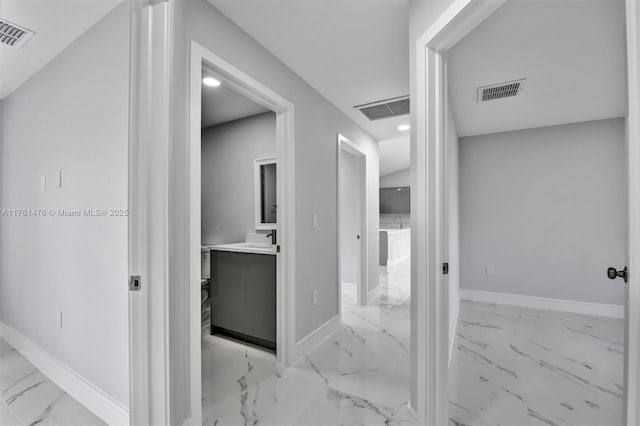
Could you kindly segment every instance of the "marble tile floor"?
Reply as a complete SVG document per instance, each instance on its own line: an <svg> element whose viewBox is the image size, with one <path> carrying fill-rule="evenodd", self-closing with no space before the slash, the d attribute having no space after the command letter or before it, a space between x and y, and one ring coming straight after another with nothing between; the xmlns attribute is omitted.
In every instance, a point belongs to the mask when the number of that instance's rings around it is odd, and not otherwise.
<svg viewBox="0 0 640 426"><path fill-rule="evenodd" d="M479 426L498 425L521 426L558 426L562 425L585 426L613 426L623 424L623 369L624 331L623 320L475 302L462 301L459 315L449 378L449 426Z"/></svg>
<svg viewBox="0 0 640 426"><path fill-rule="evenodd" d="M106 425L102 421L51 381L26 359L4 340L0 338L0 425L7 426L53 425L62 426L91 426Z"/></svg>
<svg viewBox="0 0 640 426"><path fill-rule="evenodd" d="M205 336L202 341L203 385L203 417L205 426L266 425L326 426L339 425L403 425L407 423L406 407L409 391L409 262L387 271L385 267L381 272L382 289L377 299L367 306L355 305L355 294L344 293L342 301L343 321L341 329L292 368L284 369L276 363L274 355L236 342L213 336Z"/></svg>

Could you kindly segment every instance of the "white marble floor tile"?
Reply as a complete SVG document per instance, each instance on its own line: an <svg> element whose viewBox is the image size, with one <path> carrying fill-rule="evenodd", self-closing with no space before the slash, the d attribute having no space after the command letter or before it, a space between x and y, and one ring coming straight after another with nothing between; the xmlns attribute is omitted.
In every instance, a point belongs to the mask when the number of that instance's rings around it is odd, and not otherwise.
<svg viewBox="0 0 640 426"><path fill-rule="evenodd" d="M546 425L605 426L622 424L622 402L623 398L622 379L623 324L622 320L464 301L461 305L449 378L450 425Z"/></svg>
<svg viewBox="0 0 640 426"><path fill-rule="evenodd" d="M88 426L105 425L102 421L51 381L4 340L0 338L0 398L0 425L5 425L3 415L16 424L29 425Z"/></svg>
<svg viewBox="0 0 640 426"><path fill-rule="evenodd" d="M409 395L409 262L390 270L381 267L381 281L384 285L379 298L368 306L358 306L355 302L355 288L345 288L343 294L343 326L333 336L309 354L295 366L285 369L278 365L273 354L236 342L213 336L205 336L202 341L203 385L203 412L205 425L212 426L256 424L261 425L323 426L338 425L405 425L407 420L406 406Z"/></svg>
<svg viewBox="0 0 640 426"><path fill-rule="evenodd" d="M4 402L0 401L0 425L5 426L23 426L23 424L17 417L13 412Z"/></svg>

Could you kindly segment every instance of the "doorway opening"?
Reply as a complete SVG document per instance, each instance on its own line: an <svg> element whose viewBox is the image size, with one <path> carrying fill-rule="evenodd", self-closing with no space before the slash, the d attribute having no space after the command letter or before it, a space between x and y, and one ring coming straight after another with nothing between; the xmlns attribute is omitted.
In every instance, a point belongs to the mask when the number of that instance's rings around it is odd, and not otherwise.
<svg viewBox="0 0 640 426"><path fill-rule="evenodd" d="M435 321L417 320L418 349L425 343L431 355L418 360L418 390L414 408L424 423L525 423L570 424L637 423L635 401L637 397L637 331L636 292L617 277L625 276L623 266L637 256L637 217L632 214L639 188L632 178L637 172L637 27L635 2L611 3L472 1L453 7L418 41L418 75L428 76L423 83L418 77L418 115L425 113L418 125L417 140L427 140L425 147L418 143L419 165L427 173L416 181L427 196L418 203L418 250L428 261L417 269L425 285L418 302ZM499 56L513 61L516 67L499 66L503 78L473 83L473 105L464 105L454 90L470 89L456 80L462 69L456 50L481 39L485 23L494 34L502 16L522 12L509 18L507 43L514 41L519 52L532 57L567 50L561 61L537 58L534 68L502 48ZM446 368L449 358L444 352L448 339L452 301L446 287L447 245L450 239L443 224L452 216L446 198L447 188L448 119L455 119L460 151L460 248L461 304L453 350L452 371ZM517 43L519 31L536 26L544 19L545 37L528 37L529 42L547 44L537 48ZM582 99L581 85L606 89L603 94ZM602 34L588 30L579 36L587 19L598 20ZM489 165L486 154L506 140L499 151L499 164ZM580 64L591 52L596 55L588 74ZM482 89L494 87L501 100L487 100ZM547 91L564 79L571 81L567 91ZM550 74L538 71L552 62L554 83L544 83ZM475 49L473 59L492 57L486 51ZM477 77L487 77L487 68L472 68ZM483 219L498 222L498 227L477 225ZM566 46L574 35L581 39L574 49ZM479 114L463 114L464 109L484 108ZM541 104L535 113L525 113L536 102ZM517 90L502 90L510 84L521 85ZM566 12L571 18L553 25ZM512 128L498 128L495 123L516 125ZM503 74L517 71L521 76L510 78ZM523 287L531 277L537 282ZM427 236L428 229L441 230ZM566 268L553 273L558 264ZM566 37L553 35L564 30Z"/></svg>
<svg viewBox="0 0 640 426"><path fill-rule="evenodd" d="M367 305L368 300L367 259L367 220L366 167L367 157L365 153L348 139L339 134L338 139L338 231L339 237L338 264L340 292L339 308L342 315L343 298L359 305Z"/></svg>
<svg viewBox="0 0 640 426"><path fill-rule="evenodd" d="M228 371L246 366L248 350L275 365L289 365L293 343L293 287L289 285L293 276L294 237L293 170L293 105L193 41L191 48L190 167L191 190L190 199L190 286L191 398L192 422L199 424L226 403L224 389L219 385Z"/></svg>

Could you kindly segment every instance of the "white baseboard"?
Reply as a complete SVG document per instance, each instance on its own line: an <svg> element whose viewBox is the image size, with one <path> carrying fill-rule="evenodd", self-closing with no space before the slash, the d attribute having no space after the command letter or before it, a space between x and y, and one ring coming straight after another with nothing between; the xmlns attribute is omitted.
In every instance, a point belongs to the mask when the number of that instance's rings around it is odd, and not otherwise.
<svg viewBox="0 0 640 426"><path fill-rule="evenodd" d="M291 365L295 365L306 355L315 349L319 345L341 328L341 319L340 315L337 315L329 320L295 344L293 358L292 356L293 362Z"/></svg>
<svg viewBox="0 0 640 426"><path fill-rule="evenodd" d="M538 309L575 313L588 315L618 318L624 318L624 306L558 299L546 298L494 292L472 290L460 289L460 299L472 301L517 306Z"/></svg>
<svg viewBox="0 0 640 426"><path fill-rule="evenodd" d="M450 323L449 336L449 367L451 364L452 357L454 346L454 344L457 327L457 320L459 313L460 301L461 297L459 296L454 306L455 311L455 315L453 317L453 327Z"/></svg>
<svg viewBox="0 0 640 426"><path fill-rule="evenodd" d="M409 425L417 425L418 423L418 414L411 406L409 402L407 405L407 412L408 416L407 423Z"/></svg>
<svg viewBox="0 0 640 426"><path fill-rule="evenodd" d="M14 329L0 322L0 335L13 347L54 383L109 425L116 426L122 426L129 425L129 412L127 408L112 398L86 379L64 364L57 360L35 343Z"/></svg>

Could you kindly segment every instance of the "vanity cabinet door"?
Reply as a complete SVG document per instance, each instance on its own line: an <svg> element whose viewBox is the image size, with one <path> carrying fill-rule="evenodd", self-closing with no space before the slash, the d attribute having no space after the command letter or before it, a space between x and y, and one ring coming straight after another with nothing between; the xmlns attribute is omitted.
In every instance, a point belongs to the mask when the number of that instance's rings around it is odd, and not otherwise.
<svg viewBox="0 0 640 426"><path fill-rule="evenodd" d="M250 254L235 252L217 251L213 250L211 256L211 323L214 328L218 328L243 335L233 337L246 339L253 338L257 339L254 343L270 347L276 343L276 257L271 255Z"/></svg>
<svg viewBox="0 0 640 426"><path fill-rule="evenodd" d="M244 311L243 280L243 268L242 255L237 253L220 251L212 251L211 256L211 307L212 325L238 332L243 332L243 328L245 315Z"/></svg>
<svg viewBox="0 0 640 426"><path fill-rule="evenodd" d="M244 297L246 317L247 334L254 337L274 343L276 340L276 257L271 255L246 254L246 266L244 269Z"/></svg>

